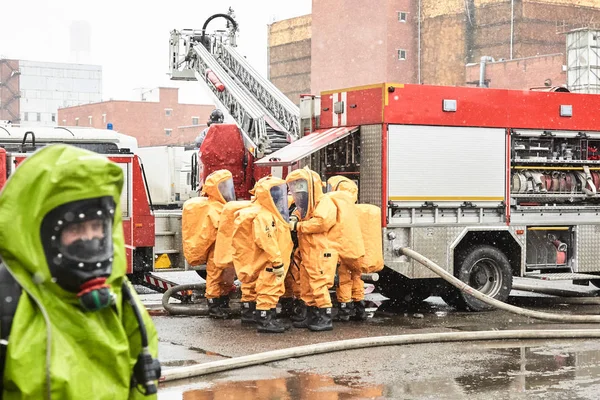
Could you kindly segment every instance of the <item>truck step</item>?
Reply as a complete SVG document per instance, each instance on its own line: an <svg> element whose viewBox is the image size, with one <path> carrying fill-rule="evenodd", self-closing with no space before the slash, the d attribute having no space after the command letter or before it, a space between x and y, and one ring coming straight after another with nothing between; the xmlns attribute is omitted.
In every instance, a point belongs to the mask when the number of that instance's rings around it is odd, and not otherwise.
<svg viewBox="0 0 600 400"><path fill-rule="evenodd" d="M527 278L545 280L549 281L570 280L593 280L600 279L600 276L596 275L577 273L526 273L525 277Z"/></svg>
<svg viewBox="0 0 600 400"><path fill-rule="evenodd" d="M169 249L171 250L155 250L154 253L157 254L178 254L179 252L180 251L173 249Z"/></svg>

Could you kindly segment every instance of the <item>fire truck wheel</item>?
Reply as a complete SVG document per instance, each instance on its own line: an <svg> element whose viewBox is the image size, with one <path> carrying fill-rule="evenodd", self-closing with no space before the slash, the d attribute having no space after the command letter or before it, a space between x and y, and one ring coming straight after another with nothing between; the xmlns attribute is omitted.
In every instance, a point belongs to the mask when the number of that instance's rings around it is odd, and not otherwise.
<svg viewBox="0 0 600 400"><path fill-rule="evenodd" d="M456 261L457 273L457 277L468 285L481 292L500 301L506 302L512 289L512 270L508 259L504 253L495 247L487 245L477 245L459 254ZM448 304L462 310L473 311L481 311L490 310L491 306L455 288L448 297Z"/></svg>

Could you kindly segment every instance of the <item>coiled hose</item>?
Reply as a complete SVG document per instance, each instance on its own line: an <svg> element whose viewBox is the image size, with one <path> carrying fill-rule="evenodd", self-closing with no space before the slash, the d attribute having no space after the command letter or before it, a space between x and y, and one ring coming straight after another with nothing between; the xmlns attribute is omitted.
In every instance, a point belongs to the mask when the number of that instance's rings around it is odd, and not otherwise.
<svg viewBox="0 0 600 400"><path fill-rule="evenodd" d="M516 330L430 333L361 338L314 344L266 352L195 365L164 370L160 381L171 381L199 376L298 357L321 354L339 351L382 346L428 343L442 343L462 341L502 340L511 339L521 340L526 339L567 339L600 338L600 329L574 329L572 330ZM495 307L514 313L544 320L574 323L595 323L600 322L600 316L561 315L528 310L503 303L477 291L453 276L427 258L408 248L402 248L402 252L433 271L459 289Z"/></svg>
<svg viewBox="0 0 600 400"><path fill-rule="evenodd" d="M172 294L182 291L189 290L206 290L206 283L194 283L192 284L184 284L175 286L170 288L163 294L162 301L162 305L166 311L173 315L198 316L208 316L208 308L201 308L197 305L193 307L188 305L184 306L175 304L170 304L169 300ZM239 315L239 308L232 308L229 312L231 316Z"/></svg>

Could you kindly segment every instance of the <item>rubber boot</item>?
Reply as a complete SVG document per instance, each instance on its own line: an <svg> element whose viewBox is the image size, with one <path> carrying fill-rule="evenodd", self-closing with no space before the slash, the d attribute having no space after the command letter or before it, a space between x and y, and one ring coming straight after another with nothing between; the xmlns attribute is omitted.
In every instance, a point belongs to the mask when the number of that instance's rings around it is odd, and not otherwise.
<svg viewBox="0 0 600 400"><path fill-rule="evenodd" d="M291 324L288 322L284 320L280 319L278 321L277 316L277 311L276 307L270 310L271 312L271 316L272 320L276 320L276 322L283 326L286 331L290 329L291 328Z"/></svg>
<svg viewBox="0 0 600 400"><path fill-rule="evenodd" d="M277 320L272 318L272 314L271 310L256 310L255 318L257 325L257 331L264 333L282 333L285 331L285 327Z"/></svg>
<svg viewBox="0 0 600 400"><path fill-rule="evenodd" d="M323 308L315 308L313 320L311 322L308 326L308 329L312 331L329 331L333 329L332 320L332 311L331 307L327 307Z"/></svg>
<svg viewBox="0 0 600 400"><path fill-rule="evenodd" d="M209 298L208 300L207 298L208 305L209 317L215 318L218 319L225 319L229 317L229 315L225 310L221 308L221 299L219 298Z"/></svg>
<svg viewBox="0 0 600 400"><path fill-rule="evenodd" d="M367 319L367 315L366 308L364 300L360 300L362 301L355 301L354 304L354 314L351 318L351 320L356 321L364 321Z"/></svg>
<svg viewBox="0 0 600 400"><path fill-rule="evenodd" d="M256 323L255 316L256 302L242 302L241 305L241 323L244 324L254 324Z"/></svg>
<svg viewBox="0 0 600 400"><path fill-rule="evenodd" d="M309 306L305 308L305 317L303 320L299 321L294 321L292 325L296 328L308 328L308 327L312 322L315 317L315 313L317 309L317 308L313 306Z"/></svg>
<svg viewBox="0 0 600 400"><path fill-rule="evenodd" d="M306 304L300 299L295 299L293 302L292 316L290 318L291 321L298 322L302 321L306 318L307 308Z"/></svg>
<svg viewBox="0 0 600 400"><path fill-rule="evenodd" d="M354 305L351 301L346 303L339 303L338 306L338 311L336 319L337 320L344 322L348 322L353 315L354 313Z"/></svg>
<svg viewBox="0 0 600 400"><path fill-rule="evenodd" d="M277 318L288 318L292 316L293 314L293 298L289 297L287 298L283 298L283 297L279 299L279 303L281 304L281 312L277 314Z"/></svg>
<svg viewBox="0 0 600 400"><path fill-rule="evenodd" d="M231 310L229 304L230 299L228 295L224 295L219 297L221 304L221 308L227 310Z"/></svg>

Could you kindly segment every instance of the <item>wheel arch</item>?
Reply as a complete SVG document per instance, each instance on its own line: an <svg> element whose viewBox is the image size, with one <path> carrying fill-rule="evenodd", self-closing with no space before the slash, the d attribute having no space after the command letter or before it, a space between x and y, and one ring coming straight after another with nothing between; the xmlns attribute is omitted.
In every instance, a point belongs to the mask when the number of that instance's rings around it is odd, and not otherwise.
<svg viewBox="0 0 600 400"><path fill-rule="evenodd" d="M524 246L510 229L507 227L500 229L467 229L451 244L451 249L453 272L456 277L458 270L456 263L459 258L458 255L477 245L489 245L495 247L504 253L510 263L513 276L523 276Z"/></svg>

